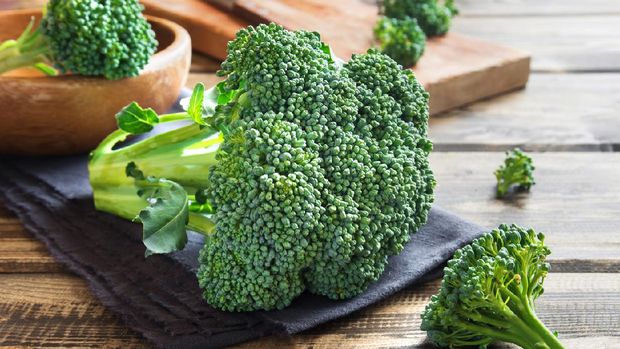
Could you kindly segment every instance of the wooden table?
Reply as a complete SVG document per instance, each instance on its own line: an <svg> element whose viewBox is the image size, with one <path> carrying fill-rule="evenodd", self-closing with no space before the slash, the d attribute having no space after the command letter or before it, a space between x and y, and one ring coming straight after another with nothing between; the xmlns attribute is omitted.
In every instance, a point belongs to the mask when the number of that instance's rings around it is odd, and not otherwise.
<svg viewBox="0 0 620 349"><path fill-rule="evenodd" d="M533 73L527 89L483 102L434 118L429 128L436 147L431 160L438 180L437 204L479 224L492 227L504 222L530 226L545 232L553 253L551 257L552 271L545 284L546 292L538 302L538 313L547 326L559 332L567 348L620 348L620 155L616 151L620 150L620 0L547 0L462 0L457 1L462 13L455 22L453 30L529 50L533 55ZM148 343L137 334L128 329L90 293L84 281L69 273L53 260L42 245L28 234L17 219L0 207L0 347L149 347ZM266 338L244 344L242 348L287 347L320 348L427 348L424 334L419 330L421 310L438 287L438 280L407 289L388 299L348 317L289 338ZM530 194L509 202L495 200L493 170L503 161L503 151L517 145L533 152L537 183ZM197 81L213 82L217 63L197 55L188 86ZM41 0L15 1L0 0L0 8L28 6Z"/></svg>

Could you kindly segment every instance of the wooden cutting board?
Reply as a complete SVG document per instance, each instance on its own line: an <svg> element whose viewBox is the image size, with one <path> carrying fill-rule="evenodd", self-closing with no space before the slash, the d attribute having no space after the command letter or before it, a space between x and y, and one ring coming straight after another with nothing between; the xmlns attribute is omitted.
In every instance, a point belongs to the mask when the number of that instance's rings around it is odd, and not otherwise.
<svg viewBox="0 0 620 349"><path fill-rule="evenodd" d="M276 22L289 29L302 29L320 32L324 41L329 44L340 58L347 59L354 53L362 53L374 45L372 30L377 18L377 8L374 0L209 0L213 5L207 3L203 0L143 0L149 13L169 18L185 26L192 35L193 43L195 49L220 59L225 58L225 43L233 38L236 31L249 24ZM416 75L430 93L431 114L438 114L483 99L516 89L524 87L528 80L530 68L530 56L522 51L501 45L487 42L455 33L449 33L445 36L429 39L423 56L414 69Z"/></svg>

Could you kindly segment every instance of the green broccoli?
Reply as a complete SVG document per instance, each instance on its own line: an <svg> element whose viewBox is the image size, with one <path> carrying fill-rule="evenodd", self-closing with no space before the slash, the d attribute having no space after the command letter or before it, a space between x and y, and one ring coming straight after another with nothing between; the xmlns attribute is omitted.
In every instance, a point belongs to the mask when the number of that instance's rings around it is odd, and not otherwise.
<svg viewBox="0 0 620 349"><path fill-rule="evenodd" d="M401 19L382 17L378 21L374 29L374 34L380 44L380 51L388 55L398 63L407 68L415 65L424 52L426 41L426 36L415 20L408 17Z"/></svg>
<svg viewBox="0 0 620 349"><path fill-rule="evenodd" d="M218 74L227 79L203 93L204 87L198 84L189 100L186 113L158 115L133 103L117 115L120 129L111 134L91 155L89 170L96 208L130 219L138 214L144 229L144 241L149 253L165 253L181 249L187 240L186 228L206 235L197 277L206 299L212 306L229 311L283 308L305 290L334 299L348 298L361 293L382 274L390 255L399 254L411 236L425 223L433 199L434 177L427 160L433 146L427 136L428 120L428 96L410 70L404 70L391 58L372 49L365 54L354 55L347 64L334 57L317 33L302 31L292 32L274 24L243 28L228 45L228 56ZM193 124L182 126L114 151L113 146L129 135L150 131L155 124L179 119L192 120Z"/></svg>
<svg viewBox="0 0 620 349"><path fill-rule="evenodd" d="M454 0L445 0L443 4L436 0L381 0L381 13L387 17L403 19L407 17L415 18L427 37L439 36L448 32L451 24L451 20L458 12L454 4Z"/></svg>
<svg viewBox="0 0 620 349"><path fill-rule="evenodd" d="M33 66L49 74L55 74L55 70L46 64L52 64L61 71L90 76L103 76L109 79L118 79L126 77L137 76L142 68L146 65L157 47L155 35L142 13L143 7L135 0L113 0L97 1L75 0L51 0L47 5L46 10L39 26L35 28L33 19L17 40L9 40L0 44L0 74L21 67Z"/></svg>
<svg viewBox="0 0 620 349"><path fill-rule="evenodd" d="M516 184L519 190L529 191L530 187L535 184L533 176L533 172L535 168L532 163L532 159L525 153L516 147L510 152L506 152L507 157L502 165L494 173L497 180L497 196L501 198L507 194L510 187Z"/></svg>
<svg viewBox="0 0 620 349"><path fill-rule="evenodd" d="M543 325L534 312L534 302L543 292L543 281L549 271L549 265L544 261L551 251L545 246L543 234L521 228L515 225L500 225L497 229L486 234L456 252L444 270L444 275L439 293L433 296L422 314L421 330L427 331L430 341L442 347L477 346L484 349L489 344L496 341L512 342L526 349L559 349L564 348L556 336Z"/></svg>

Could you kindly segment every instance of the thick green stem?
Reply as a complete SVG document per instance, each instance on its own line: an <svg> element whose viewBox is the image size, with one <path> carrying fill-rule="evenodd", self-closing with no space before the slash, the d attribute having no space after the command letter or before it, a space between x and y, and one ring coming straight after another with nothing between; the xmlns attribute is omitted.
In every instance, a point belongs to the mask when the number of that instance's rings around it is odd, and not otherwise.
<svg viewBox="0 0 620 349"><path fill-rule="evenodd" d="M8 40L0 44L0 74L19 68L35 66L38 64L49 62L47 58L50 54L51 50L44 37L38 28L33 30L34 21L33 19L17 40Z"/></svg>
<svg viewBox="0 0 620 349"><path fill-rule="evenodd" d="M134 179L127 177L125 170L128 163L133 162L147 175L171 180L180 184L191 194L197 188L203 188L207 182L210 167L216 163L215 155L222 140L217 132L213 129L192 124L154 136L120 149L113 149L117 144L125 140L129 134L121 130L113 131L91 154L89 165L89 172L96 208L132 220L148 203L137 195ZM212 224L206 217L193 215L190 219L190 226L194 229L203 228L209 230ZM185 113L161 115L160 122L182 120Z"/></svg>
<svg viewBox="0 0 620 349"><path fill-rule="evenodd" d="M528 304L526 313L523 316L523 321L532 329L536 332L540 340L537 348L544 348L544 344L550 349L564 349L564 347L556 336L540 321L532 309L530 309Z"/></svg>

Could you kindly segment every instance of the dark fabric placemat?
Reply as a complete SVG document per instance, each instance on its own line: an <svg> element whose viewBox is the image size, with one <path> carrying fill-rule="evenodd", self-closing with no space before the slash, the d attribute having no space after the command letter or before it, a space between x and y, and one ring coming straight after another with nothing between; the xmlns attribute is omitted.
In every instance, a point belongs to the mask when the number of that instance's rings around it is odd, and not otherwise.
<svg viewBox="0 0 620 349"><path fill-rule="evenodd" d="M6 207L17 214L27 229L45 243L55 258L87 281L96 296L108 307L117 312L130 327L143 335L158 347L173 348L213 348L237 343L268 334L293 334L353 312L433 275L453 253L457 249L482 233L482 228L436 207L431 210L428 223L414 236L400 255L392 257L382 277L362 294L346 301L334 301L305 292L286 309L275 311L260 311L248 313L229 313L216 310L203 301L194 273L197 268L197 256L202 244L200 235L192 233L186 250L169 255L156 255L145 259L140 226L94 209L88 178L86 156L48 158L0 158L0 198Z"/></svg>

